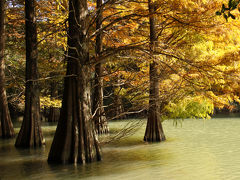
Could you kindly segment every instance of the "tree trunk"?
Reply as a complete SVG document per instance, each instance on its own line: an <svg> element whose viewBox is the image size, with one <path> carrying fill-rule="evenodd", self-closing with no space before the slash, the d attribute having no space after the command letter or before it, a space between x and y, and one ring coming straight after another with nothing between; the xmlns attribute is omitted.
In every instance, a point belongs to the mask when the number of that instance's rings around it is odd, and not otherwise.
<svg viewBox="0 0 240 180"><path fill-rule="evenodd" d="M4 56L5 36L5 0L1 0L0 5L0 137L5 138L9 138L14 137L14 130L9 111L8 106L7 98L5 86L5 75L4 71L5 67Z"/></svg>
<svg viewBox="0 0 240 180"><path fill-rule="evenodd" d="M95 126L97 133L100 134L108 133L109 131L108 125L103 105L103 85L102 72L103 70L102 65L103 64L99 63L95 66L95 78L94 85L93 104L93 113L95 114L93 118L94 118ZM97 13L96 26L96 30L100 29L102 26L102 13L101 8L102 4L102 0L97 0ZM97 59L100 56L102 48L102 35L100 32L96 37L96 46L95 51Z"/></svg>
<svg viewBox="0 0 240 180"><path fill-rule="evenodd" d="M37 46L37 32L36 25L35 8L36 4L35 0L25 0L25 19L26 33L25 37L26 43L26 77L25 100L25 106L24 117L21 128L16 141L15 146L18 147L41 147L44 143L43 137L40 124L40 108L39 91L38 78L37 59L38 55Z"/></svg>
<svg viewBox="0 0 240 180"><path fill-rule="evenodd" d="M48 122L57 122L59 118L59 108L54 107L50 107L48 117Z"/></svg>
<svg viewBox="0 0 240 180"><path fill-rule="evenodd" d="M122 98L120 95L120 92L119 92L121 88L121 79L120 74L117 74L117 80L114 91L114 109L113 107L114 113L112 114L115 114L115 118L113 119L125 119L126 117L126 115L124 113L124 108Z"/></svg>
<svg viewBox="0 0 240 180"><path fill-rule="evenodd" d="M92 120L90 96L91 90L90 81L89 52L89 46L87 34L87 15L88 9L86 0L69 0L69 20L68 42L67 75L64 82L64 90L63 99L60 117L49 155L48 160L49 163L82 163L91 162L95 160L101 160L100 148L96 137L94 124Z"/></svg>
<svg viewBox="0 0 240 180"><path fill-rule="evenodd" d="M126 117L126 115L124 113L124 109L122 99L120 95L119 94L115 94L114 97L114 107L115 119L125 119Z"/></svg>
<svg viewBox="0 0 240 180"><path fill-rule="evenodd" d="M154 61L153 54L154 49L157 44L157 41L156 28L154 15L155 11L155 4L151 1L153 0L148 0L149 11L150 17L149 15L150 29L150 50L152 57L153 58L151 63L150 64L150 82L149 101L149 105L148 116L147 125L144 138L144 141L151 142L158 142L163 141L165 140L165 136L163 130L161 122L160 110L159 93L159 80L158 73L159 75L157 64L158 66L157 62Z"/></svg>
<svg viewBox="0 0 240 180"><path fill-rule="evenodd" d="M103 80L101 76L102 74L102 64L100 63L95 66L95 80L94 85L93 104L93 110L94 116L93 118L95 123L95 127L98 134L104 134L109 132L109 129L108 124L103 105Z"/></svg>
<svg viewBox="0 0 240 180"><path fill-rule="evenodd" d="M59 118L59 108L54 107L50 107L48 117L48 122L57 122ZM50 84L51 97L52 101L54 98L57 98L58 94L56 81L54 80L52 80ZM50 73L50 76L54 76L55 75L54 73Z"/></svg>

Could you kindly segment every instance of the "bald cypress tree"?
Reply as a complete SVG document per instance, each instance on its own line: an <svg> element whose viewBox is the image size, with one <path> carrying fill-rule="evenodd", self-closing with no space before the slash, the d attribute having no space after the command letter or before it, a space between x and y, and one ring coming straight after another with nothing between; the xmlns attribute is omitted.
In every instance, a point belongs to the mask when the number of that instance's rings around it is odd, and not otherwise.
<svg viewBox="0 0 240 180"><path fill-rule="evenodd" d="M160 117L160 113L159 90L159 75L158 64L155 60L153 55L154 49L157 45L157 41L158 41L157 37L156 28L156 24L154 16L155 10L155 4L152 0L148 0L149 13L150 35L150 52L152 60L150 64L150 76L149 105L148 114L147 125L144 138L144 141L151 142L158 142L163 141L165 140L165 136L163 130Z"/></svg>
<svg viewBox="0 0 240 180"><path fill-rule="evenodd" d="M102 76L103 74L103 70L102 63L97 63L95 67L95 79L94 84L93 103L93 113L95 113L94 119L96 131L100 134L108 133L109 130L107 121L104 110L103 103L103 80ZM96 30L99 30L102 26L102 0L97 0L97 11L96 26ZM102 47L102 33L98 33L96 37L95 53L97 58L101 55Z"/></svg>
<svg viewBox="0 0 240 180"><path fill-rule="evenodd" d="M43 137L40 124L40 107L39 92L38 77L39 79L37 64L38 55L37 44L37 40L36 17L36 4L35 0L25 0L25 31L26 53L26 72L25 77L26 75L25 96L25 106L24 117L21 128L16 141L15 146L18 147L27 147L25 148L34 147L41 147L44 143Z"/></svg>
<svg viewBox="0 0 240 180"><path fill-rule="evenodd" d="M5 75L4 71L5 67L4 56L5 36L5 0L1 0L0 3L0 137L5 138L9 138L14 136L14 130L10 115L8 107L7 97L6 93L5 84Z"/></svg>
<svg viewBox="0 0 240 180"><path fill-rule="evenodd" d="M89 51L89 43L87 31L88 21L88 9L86 0L69 0L69 16L68 21L69 25L68 34L68 43L67 66L67 74L64 81L64 91L61 111L59 120L54 138L52 144L48 159L48 163L84 163L102 159L101 156L99 146L95 132L94 123L92 119L91 104L90 97L91 93L90 76Z"/></svg>

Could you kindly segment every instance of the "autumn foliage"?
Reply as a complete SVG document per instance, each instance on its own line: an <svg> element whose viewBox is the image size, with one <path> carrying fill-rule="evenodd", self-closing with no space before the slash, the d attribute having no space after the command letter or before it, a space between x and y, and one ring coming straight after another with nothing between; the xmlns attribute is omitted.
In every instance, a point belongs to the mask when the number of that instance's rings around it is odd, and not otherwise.
<svg viewBox="0 0 240 180"><path fill-rule="evenodd" d="M162 1L153 1L156 5L155 13L156 21L158 44L154 50L154 57L158 64L160 84L160 106L163 119L172 118L199 117L204 118L213 113L214 108L220 109L225 108L233 110L232 102L238 102L240 89L239 70L239 25L238 6L233 3L222 6L223 1L187 0L166 0ZM89 14L88 31L90 46L90 65L93 73L96 62L103 63L104 104L107 115L111 115L111 109L116 106L115 100L117 96L122 100L123 115L146 113L148 106L149 84L149 64L152 58L149 49L149 26L148 17L153 15L148 12L147 1L123 1L109 0L104 2L101 8L102 18L102 25L100 29L95 29L95 22L99 13L96 9L96 1L88 1ZM64 0L52 1L39 0L37 6L39 64L41 99L42 109L52 106L61 107L62 80L65 73L65 64L67 45L67 26L68 1ZM6 37L6 59L7 91L9 95L9 102L16 108L23 107L24 85L24 42L24 5L23 1L13 0L7 2ZM102 51L97 59L95 53L95 37L102 32ZM50 83L54 80L58 84L59 97L50 98ZM229 16L227 21L219 15ZM185 110L179 108L185 106ZM200 112L193 110L197 108Z"/></svg>

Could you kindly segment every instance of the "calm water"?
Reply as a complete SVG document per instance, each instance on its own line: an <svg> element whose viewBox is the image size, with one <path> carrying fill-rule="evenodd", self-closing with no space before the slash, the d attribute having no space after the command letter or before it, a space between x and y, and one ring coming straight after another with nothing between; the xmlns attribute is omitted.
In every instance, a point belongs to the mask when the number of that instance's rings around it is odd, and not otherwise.
<svg viewBox="0 0 240 180"><path fill-rule="evenodd" d="M43 179L49 180L54 179L64 179L115 180L124 179L142 180L156 179L169 180L240 180L240 118L234 117L214 118L210 120L186 120L181 124L174 126L172 121L167 121L163 123L167 141L162 143L149 144L142 141L144 132L145 124L132 136L117 142L113 142L103 147L103 161L85 165L76 165L54 166L48 165L46 161L55 128L55 126L42 125L47 144L44 148L33 150L19 150L14 148L14 144L15 140L0 140L0 180ZM115 130L127 122L114 122L109 125ZM16 127L16 132L20 129Z"/></svg>

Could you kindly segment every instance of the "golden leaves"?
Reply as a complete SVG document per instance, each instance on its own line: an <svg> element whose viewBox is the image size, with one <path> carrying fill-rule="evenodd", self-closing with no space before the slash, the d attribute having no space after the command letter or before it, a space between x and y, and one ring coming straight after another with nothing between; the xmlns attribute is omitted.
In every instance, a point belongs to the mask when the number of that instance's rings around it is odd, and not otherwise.
<svg viewBox="0 0 240 180"><path fill-rule="evenodd" d="M49 97L51 96L43 96L45 97L40 97L40 107L42 108L46 107L50 108L48 107L53 107L60 108L62 104L61 105L61 100L59 99L53 99Z"/></svg>

